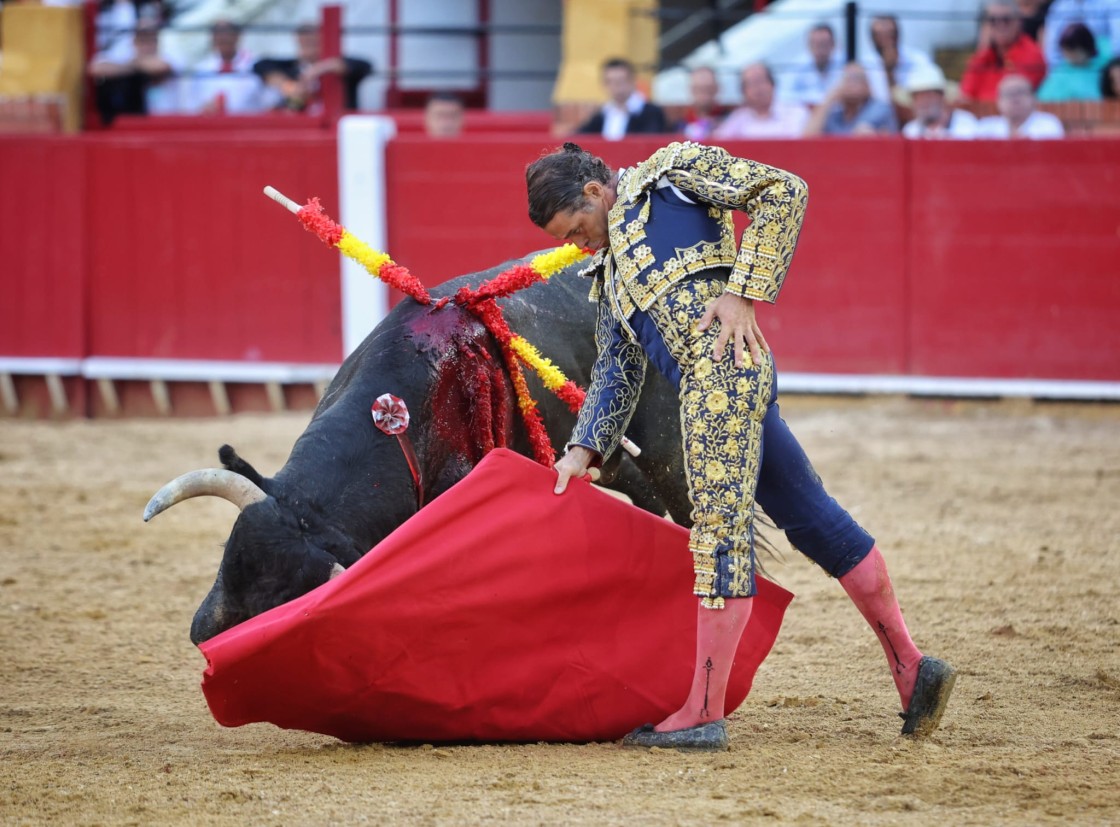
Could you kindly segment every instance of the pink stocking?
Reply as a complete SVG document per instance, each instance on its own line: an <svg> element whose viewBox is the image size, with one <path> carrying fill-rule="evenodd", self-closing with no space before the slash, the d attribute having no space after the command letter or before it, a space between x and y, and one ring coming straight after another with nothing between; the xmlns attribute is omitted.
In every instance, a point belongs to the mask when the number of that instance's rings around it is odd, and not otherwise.
<svg viewBox="0 0 1120 827"><path fill-rule="evenodd" d="M682 708L655 727L660 732L674 731L716 721L724 717L726 691L732 664L742 635L751 614L753 598L724 598L725 607L721 609L705 609L698 599L696 663L689 697Z"/></svg>
<svg viewBox="0 0 1120 827"><path fill-rule="evenodd" d="M838 579L844 589L878 637L888 660L904 711L908 709L922 655L910 637L892 586L885 561L876 546L855 568Z"/></svg>

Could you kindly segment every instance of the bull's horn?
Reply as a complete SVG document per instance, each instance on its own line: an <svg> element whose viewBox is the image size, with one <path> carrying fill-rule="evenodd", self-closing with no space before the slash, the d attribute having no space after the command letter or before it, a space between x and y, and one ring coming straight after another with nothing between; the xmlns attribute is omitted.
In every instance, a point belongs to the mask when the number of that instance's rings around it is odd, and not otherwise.
<svg viewBox="0 0 1120 827"><path fill-rule="evenodd" d="M219 496L233 503L242 511L248 506L266 499L266 493L255 484L241 475L225 469L201 469L184 474L162 487L151 499L145 509L143 517L145 522L174 505L186 499L201 496Z"/></svg>

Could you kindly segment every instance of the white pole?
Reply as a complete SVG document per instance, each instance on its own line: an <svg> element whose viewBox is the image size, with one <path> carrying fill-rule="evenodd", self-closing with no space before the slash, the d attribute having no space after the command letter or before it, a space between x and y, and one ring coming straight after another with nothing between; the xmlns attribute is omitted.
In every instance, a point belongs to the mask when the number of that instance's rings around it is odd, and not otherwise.
<svg viewBox="0 0 1120 827"><path fill-rule="evenodd" d="M384 116L350 115L339 120L338 143L338 163L340 210L339 222L351 233L374 249L393 254L388 248L387 221L387 195L385 171L386 145L396 134L395 121ZM341 302L343 359L350 354L388 312L388 287L370 275L360 264L341 255Z"/></svg>

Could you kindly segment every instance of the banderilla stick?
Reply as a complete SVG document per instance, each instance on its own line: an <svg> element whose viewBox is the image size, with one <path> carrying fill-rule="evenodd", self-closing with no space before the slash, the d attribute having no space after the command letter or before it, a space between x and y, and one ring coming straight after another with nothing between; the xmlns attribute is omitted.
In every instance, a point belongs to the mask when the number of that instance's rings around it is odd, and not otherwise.
<svg viewBox="0 0 1120 827"><path fill-rule="evenodd" d="M264 194L294 214L298 214L301 208L297 203L280 192L271 186L267 186L263 189ZM641 448L624 436L621 441L621 447L634 458L641 454Z"/></svg>

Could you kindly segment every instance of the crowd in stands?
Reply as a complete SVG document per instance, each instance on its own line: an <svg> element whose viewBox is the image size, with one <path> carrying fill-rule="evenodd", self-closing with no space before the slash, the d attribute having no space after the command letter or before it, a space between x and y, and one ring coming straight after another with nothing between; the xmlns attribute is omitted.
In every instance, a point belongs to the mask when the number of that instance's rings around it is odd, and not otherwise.
<svg viewBox="0 0 1120 827"><path fill-rule="evenodd" d="M1038 103L1116 99L1120 84L1120 58L1112 56L1113 43L1120 44L1120 0L990 0L984 6L977 43L958 84L950 82L931 56L906 44L896 15L874 15L868 28L874 52L863 61L846 63L831 25L820 23L807 30L805 53L776 80L772 69L761 62L745 66L740 75L741 105L731 109L718 103L718 79L712 67L694 67L689 76L690 104L676 123L636 90L634 67L619 58L605 64L603 82L611 100L578 130L613 140L628 134L674 131L694 140L815 137L901 134L908 138L1059 138L1065 134L1061 119L1038 108Z"/></svg>
<svg viewBox="0 0 1120 827"><path fill-rule="evenodd" d="M641 133L678 133L695 140L903 134L907 138L1061 137L1062 121L1036 107L1038 103L1116 99L1120 90L1120 59L1112 54L1120 44L1120 0L987 0L979 23L977 44L958 83L950 82L930 55L907 44L898 16L878 13L868 21L872 51L860 61L847 63L831 25L820 23L807 28L804 55L776 75L764 62L744 66L739 74L739 106L720 103L718 75L710 66L693 67L689 79L690 104L678 118L649 100L638 90L634 65L619 57L603 64L601 80L607 100L576 131L613 140ZM161 0L103 0L98 20L98 50L88 65L104 122L122 114L250 114L274 111L321 112L320 79L330 73L342 77L346 108L357 108L357 85L373 71L369 62L349 57L322 58L318 26L299 26L293 56L256 56L240 46L241 28L234 20L218 20L211 25L211 51L190 67L176 65L159 53L159 34L164 21ZM453 94L435 93L428 102L424 119L428 134L439 137L460 134L464 120L464 103Z"/></svg>
<svg viewBox="0 0 1120 827"><path fill-rule="evenodd" d="M120 114L256 114L272 111L319 112L322 107L320 79L331 73L342 77L345 107L356 110L358 84L373 71L370 62L352 57L322 57L319 26L303 24L296 29L294 55L277 57L256 55L241 47L241 27L232 20L218 19L210 26L211 50L191 67L177 65L160 55L158 37L163 25L163 8L159 2L136 3L131 0L104 0L98 19L97 51L89 63L89 73L94 80L98 109L106 124Z"/></svg>

